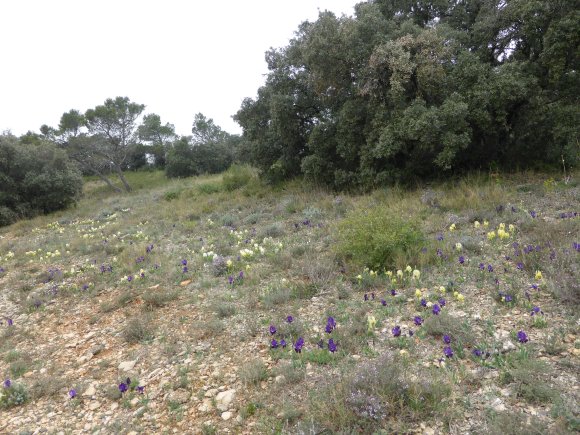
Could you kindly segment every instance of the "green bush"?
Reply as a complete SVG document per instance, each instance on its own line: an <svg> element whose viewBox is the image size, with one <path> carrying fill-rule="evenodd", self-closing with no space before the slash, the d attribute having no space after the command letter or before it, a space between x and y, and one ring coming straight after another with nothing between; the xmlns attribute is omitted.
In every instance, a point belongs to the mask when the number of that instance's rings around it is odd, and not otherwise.
<svg viewBox="0 0 580 435"><path fill-rule="evenodd" d="M425 239L417 224L397 216L385 204L369 209L351 211L338 225L338 242L336 248L338 255L351 262L377 270L397 266L401 267L407 264L417 264L419 254Z"/></svg>
<svg viewBox="0 0 580 435"><path fill-rule="evenodd" d="M248 184L255 176L253 170L248 166L244 165L240 165L234 164L223 174L223 184L224 188L228 191L232 191L240 188Z"/></svg>
<svg viewBox="0 0 580 435"><path fill-rule="evenodd" d="M76 167L69 159L65 152L48 143L28 144L20 143L17 138L11 135L0 135L0 225L7 225L19 218L29 217L42 213L48 213L65 208L75 202L82 192L82 179L80 173Z"/></svg>
<svg viewBox="0 0 580 435"><path fill-rule="evenodd" d="M24 404L28 399L28 394L26 388L21 384L14 384L14 383L8 387L4 386L0 386L0 408L8 408Z"/></svg>

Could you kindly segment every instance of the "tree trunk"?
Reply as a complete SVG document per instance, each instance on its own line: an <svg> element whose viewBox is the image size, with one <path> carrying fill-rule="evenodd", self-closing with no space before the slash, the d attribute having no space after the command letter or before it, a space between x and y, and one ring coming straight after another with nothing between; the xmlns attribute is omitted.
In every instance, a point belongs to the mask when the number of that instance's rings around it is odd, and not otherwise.
<svg viewBox="0 0 580 435"><path fill-rule="evenodd" d="M122 189L112 184L112 182L106 177L98 171L94 169L91 169L94 174L96 175L103 181L111 188L117 192L122 192Z"/></svg>
<svg viewBox="0 0 580 435"><path fill-rule="evenodd" d="M126 179L120 166L116 164L114 166L119 178L123 184L126 192L131 192L132 190L131 186L128 183Z"/></svg>

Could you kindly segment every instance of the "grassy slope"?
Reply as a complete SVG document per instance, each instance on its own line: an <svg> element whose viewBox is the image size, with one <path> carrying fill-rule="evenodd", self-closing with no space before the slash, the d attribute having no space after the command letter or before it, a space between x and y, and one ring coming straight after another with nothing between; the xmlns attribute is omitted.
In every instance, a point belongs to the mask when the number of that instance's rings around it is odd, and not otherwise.
<svg viewBox="0 0 580 435"><path fill-rule="evenodd" d="M87 430L104 419L105 432L190 430L203 427L206 433L226 429L259 433L313 431L370 432L374 430L504 433L565 432L578 429L578 382L580 341L578 337L578 255L571 243L579 241L579 218L558 218L561 212L579 212L579 186L573 181L569 184L545 182L548 176L522 175L490 182L479 177L417 191L380 190L364 196L336 195L295 182L273 189L252 181L240 190L224 191L220 176L166 181L161 173L128 174L136 190L130 195L111 194L96 181L86 183L84 199L74 209L0 228L0 315L14 319L14 326L1 325L0 374L25 387L30 399L23 405L1 410L0 432L37 428ZM337 223L349 218L353 226L365 221L355 212L379 206L417 226L425 233L427 252L411 265L422 273L415 281L406 272L394 283L380 270L376 276L336 249L340 236ZM128 392L121 399L116 386L128 375L145 386L146 395ZM215 409L215 388L236 390L233 403L221 410ZM516 226L507 240L489 240L486 234L502 224ZM450 335L453 357L445 359L443 335ZM390 269L404 269L409 258L399 254ZM271 337L289 342L287 349L270 349ZM330 335L324 331L329 315L335 318L338 326ZM120 361L138 361L127 374L118 369ZM433 316L431 306L446 298L442 315ZM299 335L306 341L300 355L291 349ZM520 344L515 333L525 330L530 342ZM327 351L329 337L339 344L335 354ZM535 250L516 255L513 243ZM80 397L68 401L67 390L76 388ZM232 418L224 422L221 411L231 409ZM390 330L399 325L403 333L396 339ZM412 322L419 314L426 322L419 327ZM476 348L484 351L484 358L471 355ZM252 256L240 256L241 249L252 249ZM530 316L535 305L545 314ZM269 325L276 325L276 335L270 336ZM369 316L377 321L369 332ZM422 307L418 299L424 298L430 307ZM95 393L82 396L92 385ZM489 225L475 228L475 220ZM512 296L509 303L498 292Z"/></svg>

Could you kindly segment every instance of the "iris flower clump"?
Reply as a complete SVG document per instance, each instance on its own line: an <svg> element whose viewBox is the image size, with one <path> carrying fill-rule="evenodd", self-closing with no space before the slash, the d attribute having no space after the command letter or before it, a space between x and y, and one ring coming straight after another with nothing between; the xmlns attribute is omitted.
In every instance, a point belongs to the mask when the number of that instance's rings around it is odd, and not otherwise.
<svg viewBox="0 0 580 435"><path fill-rule="evenodd" d="M332 353L336 352L337 348L337 345L332 338L330 338L328 344L328 348L331 353Z"/></svg>
<svg viewBox="0 0 580 435"><path fill-rule="evenodd" d="M304 341L303 337L299 337L295 343L294 344L294 349L296 353L301 353L301 351L304 345Z"/></svg>
<svg viewBox="0 0 580 435"><path fill-rule="evenodd" d="M529 341L529 339L526 333L522 330L520 330L517 334L517 338L520 343L525 343Z"/></svg>

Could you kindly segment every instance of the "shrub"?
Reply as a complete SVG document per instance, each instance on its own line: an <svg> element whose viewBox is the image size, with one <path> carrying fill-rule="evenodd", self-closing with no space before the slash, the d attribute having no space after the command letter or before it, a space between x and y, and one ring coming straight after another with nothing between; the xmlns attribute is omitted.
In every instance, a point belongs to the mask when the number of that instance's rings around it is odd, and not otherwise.
<svg viewBox="0 0 580 435"><path fill-rule="evenodd" d="M4 386L0 386L0 408L8 408L24 404L28 399L28 393L25 387L21 384L16 384L12 383L9 387Z"/></svg>
<svg viewBox="0 0 580 435"><path fill-rule="evenodd" d="M69 159L65 152L48 143L30 144L19 143L15 137L10 135L0 135L0 225L7 225L19 218L30 217L40 213L48 213L65 208L74 203L82 193L82 179L80 173L76 167Z"/></svg>
<svg viewBox="0 0 580 435"><path fill-rule="evenodd" d="M392 354L387 353L380 358L358 366L351 376L340 382L334 380L324 383L311 396L310 410L312 417L330 431L341 430L345 433L372 433L380 428L387 429L391 432L399 432L391 424L405 425L412 422L425 421L448 408L448 400L451 389L450 385L441 374L434 371L417 376L408 369L404 361Z"/></svg>
<svg viewBox="0 0 580 435"><path fill-rule="evenodd" d="M247 362L240 367L239 374L240 379L244 384L249 385L255 385L268 378L267 367L261 359L254 359Z"/></svg>
<svg viewBox="0 0 580 435"><path fill-rule="evenodd" d="M255 176L254 171L248 166L244 165L240 165L234 164L223 174L223 181L222 181L224 188L228 191L232 191L240 188L248 184Z"/></svg>
<svg viewBox="0 0 580 435"><path fill-rule="evenodd" d="M417 264L419 254L425 239L422 233L416 224L397 216L384 204L367 210L356 210L347 214L346 218L338 224L338 241L336 250L338 255L357 264L379 270L385 267L389 268L398 265L402 267L406 264Z"/></svg>
<svg viewBox="0 0 580 435"><path fill-rule="evenodd" d="M151 326L149 326L149 321L138 317L130 320L129 321L123 332L123 336L126 341L131 344L145 341L149 340L153 338L153 330Z"/></svg>

